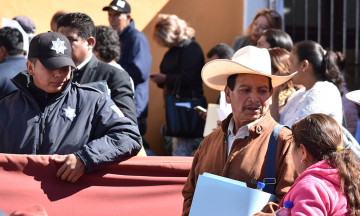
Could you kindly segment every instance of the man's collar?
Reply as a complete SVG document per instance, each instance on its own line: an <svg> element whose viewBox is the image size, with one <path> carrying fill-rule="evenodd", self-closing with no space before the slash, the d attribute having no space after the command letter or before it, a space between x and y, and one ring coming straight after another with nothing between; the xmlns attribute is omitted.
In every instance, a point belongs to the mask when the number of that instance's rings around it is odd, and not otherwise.
<svg viewBox="0 0 360 216"><path fill-rule="evenodd" d="M238 137L239 135L244 133L247 137L249 134L250 128L255 124L261 120L265 115L262 116L254 121L249 123L248 124L241 127L236 133L237 134L233 134L234 129L235 125L234 117L231 118L229 124L227 132L228 135L232 135L233 136Z"/></svg>
<svg viewBox="0 0 360 216"><path fill-rule="evenodd" d="M119 32L119 36L120 36L129 29L131 28L135 28L134 20L132 18L130 22L122 31Z"/></svg>
<svg viewBox="0 0 360 216"><path fill-rule="evenodd" d="M81 68L83 68L91 59L93 55L93 53L91 53L89 57L79 65L75 68L77 68L77 70L81 70Z"/></svg>
<svg viewBox="0 0 360 216"><path fill-rule="evenodd" d="M2 63L10 59L19 58L25 58L23 54L20 54L16 55L9 55L4 58L0 61L0 63Z"/></svg>
<svg viewBox="0 0 360 216"><path fill-rule="evenodd" d="M11 80L14 84L20 91L24 92L24 91L31 95L32 94L28 91L32 78L30 74L29 74L27 70L25 70L21 72L13 78ZM56 94L59 95L63 95L67 93L71 88L72 77L71 77L68 82L66 86L64 86L63 90L60 92Z"/></svg>
<svg viewBox="0 0 360 216"><path fill-rule="evenodd" d="M6 57L5 59L18 58L25 58L23 54L19 54L17 55L11 55Z"/></svg>
<svg viewBox="0 0 360 216"><path fill-rule="evenodd" d="M249 132L251 134L253 132L260 134L260 132L269 126L271 126L267 124L273 124L271 122L277 123L273 120L269 122L269 121L269 119L272 119L269 109L262 117L248 124ZM230 122L233 117L233 113L231 113L222 123L221 127L224 134L228 135L228 129ZM257 121L258 120L260 121Z"/></svg>

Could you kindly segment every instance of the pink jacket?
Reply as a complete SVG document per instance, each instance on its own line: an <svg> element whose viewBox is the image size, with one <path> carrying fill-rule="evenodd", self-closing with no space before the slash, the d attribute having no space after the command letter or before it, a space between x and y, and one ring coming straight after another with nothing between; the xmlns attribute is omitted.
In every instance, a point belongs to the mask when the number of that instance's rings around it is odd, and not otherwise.
<svg viewBox="0 0 360 216"><path fill-rule="evenodd" d="M312 216L333 215L335 216L346 215L348 205L346 196L342 193L340 188L341 182L338 170L332 167L324 160L314 164L305 170L296 180L294 184L283 198L281 201L279 206L283 206L285 201L292 201L294 205L291 211L292 216L301 216L305 215Z"/></svg>

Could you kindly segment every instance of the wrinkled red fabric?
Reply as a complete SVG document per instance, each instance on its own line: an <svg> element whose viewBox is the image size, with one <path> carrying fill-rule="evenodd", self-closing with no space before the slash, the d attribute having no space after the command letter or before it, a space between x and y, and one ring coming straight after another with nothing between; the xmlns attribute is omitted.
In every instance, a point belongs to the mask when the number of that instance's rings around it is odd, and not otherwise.
<svg viewBox="0 0 360 216"><path fill-rule="evenodd" d="M133 157L118 164L109 166L100 170L85 174L75 183L64 181L56 177L56 172L61 165L53 161L54 156L42 155L22 155L0 154L0 209L9 214L24 207L35 204L43 206L49 216L64 215L129 215L133 216L142 215L153 215L162 216L181 215L183 199L181 192L191 167L192 157Z"/></svg>
<svg viewBox="0 0 360 216"><path fill-rule="evenodd" d="M47 212L46 211L43 206L34 204L36 205L34 205L28 206L22 209L18 210L17 210L10 215L11 216L48 216Z"/></svg>

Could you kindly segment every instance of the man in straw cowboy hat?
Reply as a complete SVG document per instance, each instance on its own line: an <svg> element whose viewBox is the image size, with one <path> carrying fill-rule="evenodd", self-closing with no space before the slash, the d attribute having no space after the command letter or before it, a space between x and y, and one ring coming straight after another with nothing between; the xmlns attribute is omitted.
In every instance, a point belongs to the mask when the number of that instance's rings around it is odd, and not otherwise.
<svg viewBox="0 0 360 216"><path fill-rule="evenodd" d="M273 141L276 151L272 153L274 159L270 163L274 168L274 178L269 182L265 181L267 177L267 157L269 141L275 127L279 124L271 117L269 107L272 102L272 88L278 86L292 78L295 73L289 76L271 76L271 61L268 51L251 46L247 46L237 51L231 60L220 59L209 62L202 68L202 80L210 87L219 91L225 90L226 102L231 104L233 112L222 122L222 126L206 137L195 154L191 170L182 192L184 197L183 215L188 215L190 210L199 174L206 172L245 182L249 188L256 188L258 182L265 182L268 188L272 187L278 203L288 190L298 175L293 164L291 154L291 131L287 128L280 127L277 140ZM277 206L268 204L264 207L263 212L272 212L272 208Z"/></svg>

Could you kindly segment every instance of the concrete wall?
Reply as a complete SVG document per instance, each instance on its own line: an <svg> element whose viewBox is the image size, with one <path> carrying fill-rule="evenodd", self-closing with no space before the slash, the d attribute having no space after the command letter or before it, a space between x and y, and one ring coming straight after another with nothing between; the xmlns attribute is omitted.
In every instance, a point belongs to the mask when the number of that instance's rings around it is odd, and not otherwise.
<svg viewBox="0 0 360 216"><path fill-rule="evenodd" d="M214 0L128 0L132 8L132 15L135 21L136 28L144 33L148 38L153 58L152 68L151 73L158 73L160 63L167 49L159 46L152 39L152 32L157 13L164 13L175 14L188 22L190 26L196 30L196 39L202 47L205 55L214 46L222 42L231 46L234 38L243 33L243 4L244 0L228 0L224 1ZM31 18L34 22L37 28L36 34L50 30L50 20L53 14L57 11L63 9L73 12L82 12L91 16L96 25L108 25L107 17L107 13L102 11L102 7L108 5L111 0L106 1L92 0L13 0L0 0L0 18L5 17L11 19L15 16L20 15L25 15ZM145 138L154 152L159 155L165 155L160 134L160 127L165 121L165 113L162 92L154 83L150 83L150 87L149 91L150 97L149 107L148 128ZM211 89L204 85L205 95L209 103L215 103L219 96L219 92Z"/></svg>

